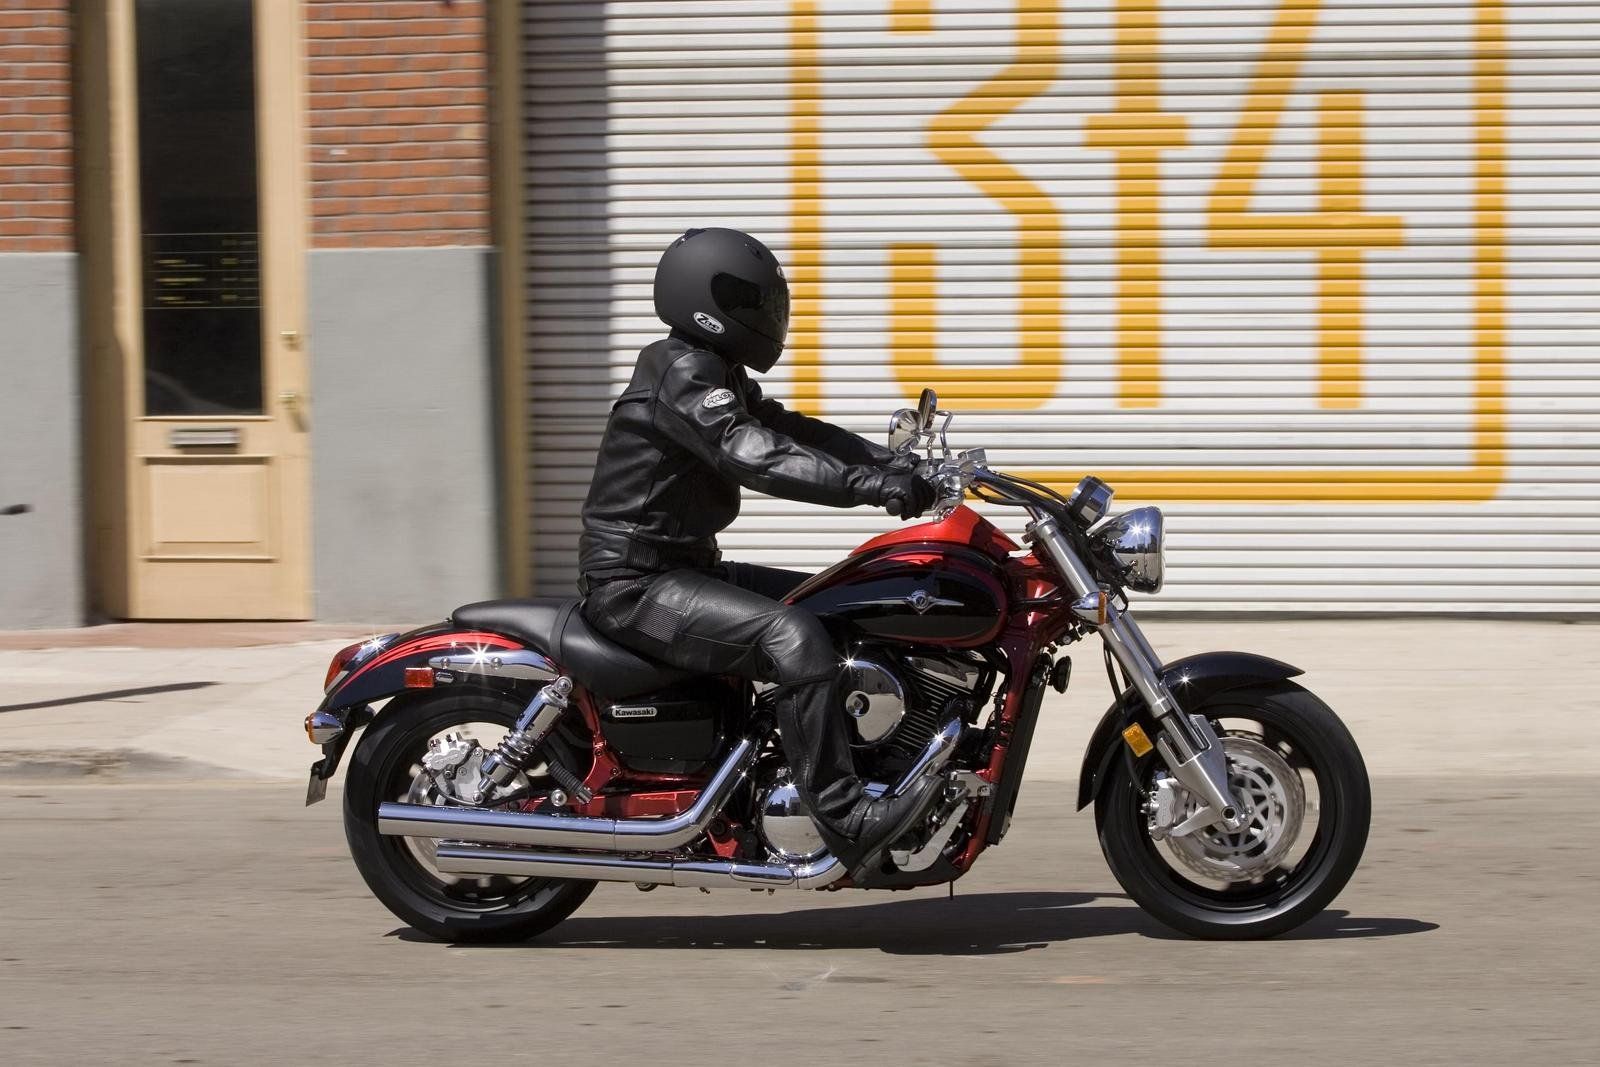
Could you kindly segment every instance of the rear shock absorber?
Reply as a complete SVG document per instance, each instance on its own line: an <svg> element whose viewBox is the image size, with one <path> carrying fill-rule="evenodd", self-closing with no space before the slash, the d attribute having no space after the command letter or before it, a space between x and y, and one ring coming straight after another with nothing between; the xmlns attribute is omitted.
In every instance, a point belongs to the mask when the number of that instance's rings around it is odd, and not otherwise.
<svg viewBox="0 0 1600 1067"><path fill-rule="evenodd" d="M502 739L493 752L486 757L481 765L482 787L476 802L481 802L495 787L504 787L531 762L539 747L567 709L573 684L569 677L560 676L551 681L534 696L514 726Z"/></svg>

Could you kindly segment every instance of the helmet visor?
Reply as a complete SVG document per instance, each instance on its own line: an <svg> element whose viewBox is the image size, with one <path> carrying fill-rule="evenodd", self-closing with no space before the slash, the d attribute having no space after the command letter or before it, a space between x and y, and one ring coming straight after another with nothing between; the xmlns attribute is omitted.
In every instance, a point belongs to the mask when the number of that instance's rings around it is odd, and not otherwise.
<svg viewBox="0 0 1600 1067"><path fill-rule="evenodd" d="M786 284L766 287L727 273L717 273L711 281L711 293L720 310L746 327L781 345L786 336L790 313L789 291Z"/></svg>

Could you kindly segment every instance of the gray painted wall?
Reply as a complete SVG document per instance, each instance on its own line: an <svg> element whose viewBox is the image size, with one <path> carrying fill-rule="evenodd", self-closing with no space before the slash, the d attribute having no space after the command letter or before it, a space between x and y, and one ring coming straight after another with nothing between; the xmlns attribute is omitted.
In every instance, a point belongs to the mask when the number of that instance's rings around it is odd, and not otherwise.
<svg viewBox="0 0 1600 1067"><path fill-rule="evenodd" d="M26 504L30 510L20 515L0 515L0 629L78 626L84 622L84 578L81 545L82 516L77 279L77 257L71 253L0 253L0 509Z"/></svg>
<svg viewBox="0 0 1600 1067"><path fill-rule="evenodd" d="M461 603L496 595L498 584L493 336L494 250L481 248L318 250L309 255L311 396L315 610L318 620L384 623L440 619Z"/></svg>

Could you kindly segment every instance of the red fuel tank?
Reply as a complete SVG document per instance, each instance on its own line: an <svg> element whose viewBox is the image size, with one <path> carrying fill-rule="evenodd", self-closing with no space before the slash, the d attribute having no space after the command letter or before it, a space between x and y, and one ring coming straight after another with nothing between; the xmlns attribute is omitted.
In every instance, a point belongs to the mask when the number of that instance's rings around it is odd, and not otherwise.
<svg viewBox="0 0 1600 1067"><path fill-rule="evenodd" d="M844 620L868 637L883 640L950 647L974 647L996 638L1009 612L1001 565L1016 545L975 512L963 507L941 522L905 527L869 541L840 563L809 580L791 594L790 601L826 619Z"/></svg>

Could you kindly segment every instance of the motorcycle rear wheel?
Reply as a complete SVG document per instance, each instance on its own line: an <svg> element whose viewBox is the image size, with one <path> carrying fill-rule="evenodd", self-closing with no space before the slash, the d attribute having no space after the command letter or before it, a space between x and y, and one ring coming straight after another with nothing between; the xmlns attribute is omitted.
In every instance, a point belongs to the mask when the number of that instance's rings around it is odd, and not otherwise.
<svg viewBox="0 0 1600 1067"><path fill-rule="evenodd" d="M354 750L344 792L344 826L355 864L374 895L395 915L414 929L441 940L457 943L495 943L524 941L548 930L570 916L594 890L595 882L491 877L476 879L444 875L429 866L425 842L378 833L376 808L384 801L407 800L429 738L474 723L502 730L515 723L521 704L495 692L464 691L397 696L365 732ZM474 738L490 749L501 739L499 731Z"/></svg>
<svg viewBox="0 0 1600 1067"><path fill-rule="evenodd" d="M1166 768L1154 754L1136 760L1126 751L1113 761L1109 779L1096 800L1096 821L1102 852L1119 883L1144 910L1170 927L1200 939L1239 940L1273 937L1294 929L1324 909L1344 887L1360 862L1368 832L1371 808L1370 785L1358 746L1336 714L1312 693L1290 682L1228 690L1190 712L1210 718L1227 748L1230 735L1240 751L1262 752L1262 779L1270 785L1274 767L1296 772L1300 780L1281 792L1287 812L1299 805L1305 818L1291 853L1244 878L1215 873L1234 858L1228 854L1229 834L1210 837L1217 847L1197 845L1203 830L1181 845L1153 840L1148 805L1157 774ZM1238 851L1248 865L1248 850Z"/></svg>

